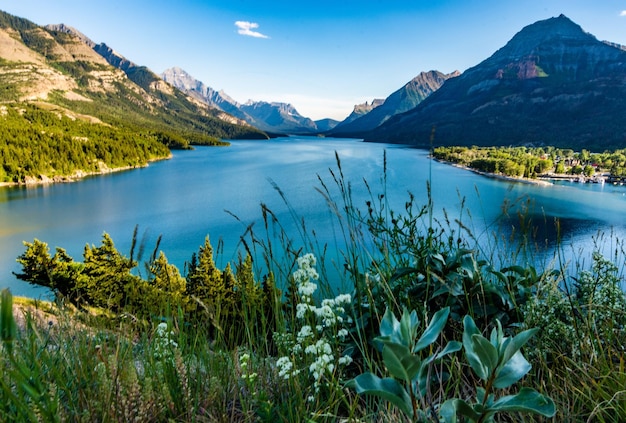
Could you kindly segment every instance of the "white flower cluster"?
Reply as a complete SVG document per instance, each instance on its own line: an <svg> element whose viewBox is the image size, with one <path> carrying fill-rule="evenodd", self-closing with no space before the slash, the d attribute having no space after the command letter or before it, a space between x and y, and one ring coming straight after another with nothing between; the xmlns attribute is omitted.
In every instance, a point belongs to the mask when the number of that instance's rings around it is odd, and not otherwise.
<svg viewBox="0 0 626 423"><path fill-rule="evenodd" d="M300 370L294 368L293 363L289 357L284 356L279 358L276 363L276 365L279 371L279 377L280 377L286 380L290 379L291 377L299 374Z"/></svg>
<svg viewBox="0 0 626 423"><path fill-rule="evenodd" d="M316 262L316 257L310 253L297 259L298 269L293 273L293 277L298 289L298 294L303 297L310 299L317 288L317 284L313 282L319 279L319 276L315 268Z"/></svg>
<svg viewBox="0 0 626 423"><path fill-rule="evenodd" d="M324 299L318 308L315 304L313 295L317 289L318 274L315 268L317 258L312 254L307 254L297 259L298 268L293 274L293 279L296 285L299 301L296 305L296 317L301 326L295 333L295 341L291 346L291 355L279 358L276 364L281 378L287 379L299 373L298 364L307 369L314 382L315 392L318 392L324 381L331 380L338 365L344 366L350 364L353 360L348 356L340 356L339 352L333 350L333 345L337 345L337 340L344 341L349 334L348 329L343 326L352 323L352 319L346 316L346 308L351 302L351 295L342 293L333 299ZM284 338L276 333L275 337Z"/></svg>
<svg viewBox="0 0 626 423"><path fill-rule="evenodd" d="M157 327L155 332L153 356L156 360L173 358L174 351L179 345L171 338L175 335L172 331L168 331L168 326L166 322L161 322Z"/></svg>

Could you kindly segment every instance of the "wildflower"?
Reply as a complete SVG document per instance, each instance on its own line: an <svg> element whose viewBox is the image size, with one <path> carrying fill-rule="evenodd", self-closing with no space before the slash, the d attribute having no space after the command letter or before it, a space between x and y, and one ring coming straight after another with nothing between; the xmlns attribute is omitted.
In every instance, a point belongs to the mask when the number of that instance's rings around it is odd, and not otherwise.
<svg viewBox="0 0 626 423"><path fill-rule="evenodd" d="M350 304L351 302L351 295L349 294L340 294L334 300L336 305L346 304Z"/></svg>
<svg viewBox="0 0 626 423"><path fill-rule="evenodd" d="M347 365L351 364L353 360L350 356L346 355L339 358L338 363L341 365Z"/></svg>
<svg viewBox="0 0 626 423"><path fill-rule="evenodd" d="M313 336L313 332L311 326L305 325L300 330L297 336L297 340L300 344L308 338Z"/></svg>
<svg viewBox="0 0 626 423"><path fill-rule="evenodd" d="M155 359L164 359L173 357L173 350L179 346L171 337L175 334L171 331L168 332L168 327L167 323L163 322L157 326L155 331L154 348L153 355Z"/></svg>
<svg viewBox="0 0 626 423"><path fill-rule="evenodd" d="M282 356L277 360L276 365L279 370L279 377L283 378L283 379L287 380L291 377L299 374L299 370L293 368L293 363L289 357Z"/></svg>
<svg viewBox="0 0 626 423"><path fill-rule="evenodd" d="M317 284L311 282L307 279L308 280L302 283L298 286L298 292L301 296L305 296L309 297L313 295L317 288Z"/></svg>
<svg viewBox="0 0 626 423"><path fill-rule="evenodd" d="M343 328L338 331L337 336L341 341L345 340L348 334L348 330L344 328Z"/></svg>

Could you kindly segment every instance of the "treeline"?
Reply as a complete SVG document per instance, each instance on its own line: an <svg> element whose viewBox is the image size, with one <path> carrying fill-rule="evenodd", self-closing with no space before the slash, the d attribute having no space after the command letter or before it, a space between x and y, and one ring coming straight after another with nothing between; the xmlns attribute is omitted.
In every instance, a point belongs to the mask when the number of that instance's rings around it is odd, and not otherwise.
<svg viewBox="0 0 626 423"><path fill-rule="evenodd" d="M139 320L149 320L172 314L182 314L186 322L202 320L209 324L213 337L218 337L231 346L241 342L251 328L244 328L240 323L243 315L251 321L273 322L276 305L280 303L280 293L274 286L273 276L269 275L260 282L255 280L251 256L239 257L234 269L229 264L222 270L216 267L213 256L213 249L208 237L186 266L186 277L181 276L179 269L169 263L163 251L157 254L158 243L150 258L144 263L147 275L144 279L138 266L141 257L135 257L135 251L143 251L143 246L137 246L135 232L129 258L117 250L111 237L105 233L100 246L85 245L82 262L75 261L64 249L57 247L52 256L47 244L36 239L31 243L25 242L26 250L17 260L22 266L22 273L16 274L19 279L38 285L48 287L60 301L68 301L79 307L93 306L120 315L130 316ZM258 327L259 331L267 329Z"/></svg>
<svg viewBox="0 0 626 423"><path fill-rule="evenodd" d="M31 104L22 103L15 105L2 107L0 115L0 182L24 182L26 178L44 175L48 177L63 176L72 176L76 171L97 172L107 168L133 167L145 165L151 160L168 157L169 153L168 147L184 146L186 142L166 133L139 131L92 123L66 115L61 111L44 110Z"/></svg>
<svg viewBox="0 0 626 423"><path fill-rule="evenodd" d="M532 178L549 173L591 176L599 172L607 172L614 176L626 176L626 149L622 149L600 153L592 153L584 149L580 152L575 152L571 149L564 149L552 147L469 147L451 146L449 147L438 147L433 150L432 154L434 158L465 166L480 171L514 177L521 177Z"/></svg>

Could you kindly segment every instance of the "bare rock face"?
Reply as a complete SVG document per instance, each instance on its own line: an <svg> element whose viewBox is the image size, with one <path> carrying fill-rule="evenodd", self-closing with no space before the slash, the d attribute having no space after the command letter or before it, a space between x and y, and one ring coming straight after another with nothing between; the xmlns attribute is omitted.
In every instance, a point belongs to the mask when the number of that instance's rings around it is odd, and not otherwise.
<svg viewBox="0 0 626 423"><path fill-rule="evenodd" d="M369 140L411 144L426 147L430 145L431 132L435 129L435 145L550 145L569 148L583 148L601 151L611 148L623 148L626 143L626 122L623 118L626 107L626 51L619 46L599 41L565 16L561 16L537 22L524 28L490 57L456 77L449 80L414 109L393 117L365 136Z"/></svg>

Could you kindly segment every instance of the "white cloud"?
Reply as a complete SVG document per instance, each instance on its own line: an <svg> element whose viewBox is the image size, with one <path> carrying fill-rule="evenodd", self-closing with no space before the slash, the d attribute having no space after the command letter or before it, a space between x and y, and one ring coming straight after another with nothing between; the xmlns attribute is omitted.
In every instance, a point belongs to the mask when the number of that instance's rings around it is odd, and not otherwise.
<svg viewBox="0 0 626 423"><path fill-rule="evenodd" d="M622 10L620 13L621 18L622 17L626 17L626 10Z"/></svg>
<svg viewBox="0 0 626 423"><path fill-rule="evenodd" d="M268 36L261 33L257 31L252 31L260 26L258 23L243 21L236 21L235 26L239 28L238 30L238 34L249 36L257 38L269 38Z"/></svg>

